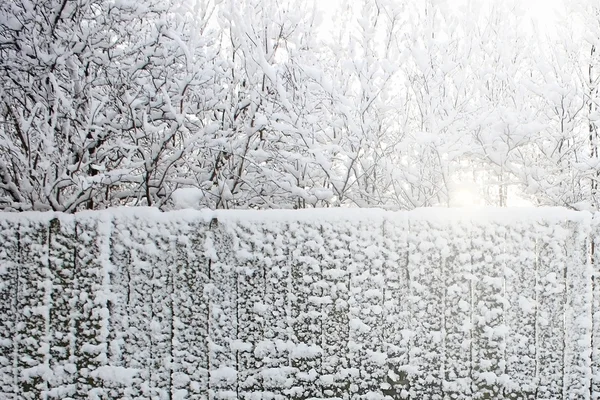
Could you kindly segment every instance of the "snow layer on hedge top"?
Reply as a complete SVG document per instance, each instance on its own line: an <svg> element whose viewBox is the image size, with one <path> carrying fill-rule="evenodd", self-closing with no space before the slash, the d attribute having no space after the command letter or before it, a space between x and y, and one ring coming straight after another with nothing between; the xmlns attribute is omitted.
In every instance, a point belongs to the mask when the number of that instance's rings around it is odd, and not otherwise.
<svg viewBox="0 0 600 400"><path fill-rule="evenodd" d="M85 211L74 214L65 214L57 212L40 212L0 213L0 219L16 222L23 219L42 222L58 217L62 219L103 218L116 217L130 219L150 218L156 221L202 221L207 222L215 218L224 221L239 221L243 220L256 221L302 222L337 221L381 221L385 219L399 220L406 219L419 219L427 221L450 222L461 220L469 221L492 222L502 224L523 221L541 221L550 222L573 221L590 221L600 219L600 213L593 214L587 211L577 211L559 207L526 207L504 208L491 207L449 208L436 207L420 208L408 211L392 211L380 209L336 208L323 208L292 210L214 210L204 209L200 210L188 209L164 212L152 207L119 207L98 211Z"/></svg>

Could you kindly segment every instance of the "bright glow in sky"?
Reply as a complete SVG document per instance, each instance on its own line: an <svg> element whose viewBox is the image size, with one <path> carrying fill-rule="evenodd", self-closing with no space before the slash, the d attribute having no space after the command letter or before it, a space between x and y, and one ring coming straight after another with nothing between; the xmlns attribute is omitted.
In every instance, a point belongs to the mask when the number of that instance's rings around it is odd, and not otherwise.
<svg viewBox="0 0 600 400"><path fill-rule="evenodd" d="M480 206L484 205L483 199L482 199L478 192L478 189L476 185L461 185L449 193L450 199L450 207L469 207Z"/></svg>
<svg viewBox="0 0 600 400"><path fill-rule="evenodd" d="M538 25L539 29L543 32L551 33L555 31L554 27L558 20L557 15L564 6L563 0L530 0L528 3L528 16L534 20Z"/></svg>

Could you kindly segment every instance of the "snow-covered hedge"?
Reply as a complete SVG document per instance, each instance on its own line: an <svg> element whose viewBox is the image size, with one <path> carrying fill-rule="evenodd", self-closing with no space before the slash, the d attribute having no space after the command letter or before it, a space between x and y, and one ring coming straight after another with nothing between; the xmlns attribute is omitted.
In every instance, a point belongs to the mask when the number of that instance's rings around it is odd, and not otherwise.
<svg viewBox="0 0 600 400"><path fill-rule="evenodd" d="M593 257L593 247L598 248L598 222L591 214L560 209L478 210L429 209L407 212L368 210L240 211L183 211L164 213L149 209L121 209L71 215L26 213L0 215L0 398L7 399L142 399L306 399L310 398L511 399L597 399L600 395L600 324L599 257Z"/></svg>

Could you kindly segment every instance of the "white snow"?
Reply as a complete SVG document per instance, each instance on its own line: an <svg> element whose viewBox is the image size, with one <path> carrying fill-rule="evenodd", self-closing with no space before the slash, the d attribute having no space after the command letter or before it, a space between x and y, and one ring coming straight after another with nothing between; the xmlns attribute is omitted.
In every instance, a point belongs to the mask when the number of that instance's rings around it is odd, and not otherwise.
<svg viewBox="0 0 600 400"><path fill-rule="evenodd" d="M138 375L140 371L138 369L121 367L119 366L101 366L90 372L90 376L101 379L108 382L118 383L124 385L132 385L134 378Z"/></svg>

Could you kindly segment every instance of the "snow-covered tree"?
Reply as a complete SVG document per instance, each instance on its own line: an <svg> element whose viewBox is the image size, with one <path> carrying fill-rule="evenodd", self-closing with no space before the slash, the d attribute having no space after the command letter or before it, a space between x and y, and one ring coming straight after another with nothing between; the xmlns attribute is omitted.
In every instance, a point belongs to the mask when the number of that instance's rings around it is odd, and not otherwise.
<svg viewBox="0 0 600 400"><path fill-rule="evenodd" d="M136 3L99 0L89 1L24 1L2 3L2 17L0 21L2 100L0 111L2 124L0 129L2 208L11 210L50 209L71 212L85 208L100 208L120 204L160 205L167 200L171 189L181 177L182 161L197 134L204 134L207 121L194 115L213 106L213 93L206 89L213 78L211 52L206 50L208 39L199 28L198 15L175 10L168 2L154 1Z"/></svg>

